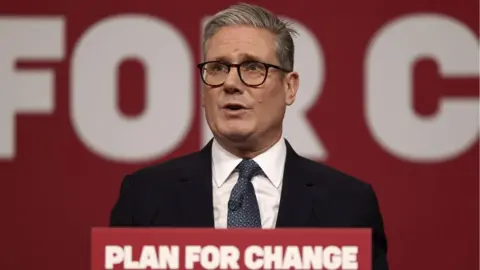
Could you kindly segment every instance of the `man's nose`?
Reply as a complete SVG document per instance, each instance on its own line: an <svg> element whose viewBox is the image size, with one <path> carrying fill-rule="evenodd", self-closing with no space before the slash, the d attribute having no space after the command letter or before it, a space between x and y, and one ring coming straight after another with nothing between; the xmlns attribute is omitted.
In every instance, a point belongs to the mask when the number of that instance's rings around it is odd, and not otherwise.
<svg viewBox="0 0 480 270"><path fill-rule="evenodd" d="M224 89L227 93L242 92L242 83L240 78L239 77L238 71L236 67L231 67L229 73L226 74L226 76L224 84Z"/></svg>

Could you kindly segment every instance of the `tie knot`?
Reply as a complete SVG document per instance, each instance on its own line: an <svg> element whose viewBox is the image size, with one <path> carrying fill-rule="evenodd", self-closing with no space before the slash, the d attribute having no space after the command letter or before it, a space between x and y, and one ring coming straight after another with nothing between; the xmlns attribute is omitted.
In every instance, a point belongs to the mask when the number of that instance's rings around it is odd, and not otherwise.
<svg viewBox="0 0 480 270"><path fill-rule="evenodd" d="M254 160L250 159L245 159L236 167L239 172L241 178L244 178L250 180L255 176L263 173L262 169L260 167Z"/></svg>

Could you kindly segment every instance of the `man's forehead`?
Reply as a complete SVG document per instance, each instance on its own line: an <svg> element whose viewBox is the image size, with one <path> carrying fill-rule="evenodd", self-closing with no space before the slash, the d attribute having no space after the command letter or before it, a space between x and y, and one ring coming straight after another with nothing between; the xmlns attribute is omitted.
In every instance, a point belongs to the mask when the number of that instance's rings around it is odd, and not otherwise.
<svg viewBox="0 0 480 270"><path fill-rule="evenodd" d="M244 60L244 61L251 60L265 60L275 54L275 42L274 37L271 33L264 29L260 29L251 27L225 27L220 29L217 33L212 36L206 45L206 56L211 60L237 60L235 61Z"/></svg>

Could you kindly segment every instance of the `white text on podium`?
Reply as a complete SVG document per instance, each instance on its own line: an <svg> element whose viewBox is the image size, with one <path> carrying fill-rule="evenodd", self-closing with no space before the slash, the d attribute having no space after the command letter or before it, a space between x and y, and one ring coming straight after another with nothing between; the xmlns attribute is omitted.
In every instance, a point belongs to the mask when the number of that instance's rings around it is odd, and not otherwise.
<svg viewBox="0 0 480 270"><path fill-rule="evenodd" d="M131 246L107 245L105 249L105 269L114 269L115 265L121 265L126 270L155 269L194 269L200 267L204 269L239 269L245 267L249 269L288 269L292 268L299 269L336 269L353 270L358 269L357 255L359 251L357 246L301 246L291 245L287 246L257 245L252 245L242 248L226 245L217 246L211 245L202 246L198 245L189 245L182 247L173 245L169 246L161 246L145 245L134 251Z"/></svg>

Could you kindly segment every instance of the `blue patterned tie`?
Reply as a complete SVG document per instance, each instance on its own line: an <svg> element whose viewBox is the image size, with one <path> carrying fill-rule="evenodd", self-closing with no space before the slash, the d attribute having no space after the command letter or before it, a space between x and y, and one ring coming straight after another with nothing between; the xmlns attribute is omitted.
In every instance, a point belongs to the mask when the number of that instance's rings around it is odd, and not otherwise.
<svg viewBox="0 0 480 270"><path fill-rule="evenodd" d="M239 173L238 181L232 190L228 206L228 220L227 224L228 228L261 228L261 221L259 209L254 188L250 180L255 176L263 173L260 167L254 160L248 159L249 160L244 160L238 165L236 169Z"/></svg>

